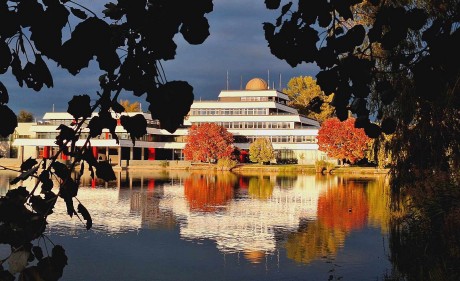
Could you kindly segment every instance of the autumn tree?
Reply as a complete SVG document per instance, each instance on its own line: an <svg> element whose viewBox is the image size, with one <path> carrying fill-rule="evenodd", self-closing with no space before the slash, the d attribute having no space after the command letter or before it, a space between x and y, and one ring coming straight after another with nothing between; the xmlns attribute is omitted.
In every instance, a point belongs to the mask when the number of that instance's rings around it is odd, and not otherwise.
<svg viewBox="0 0 460 281"><path fill-rule="evenodd" d="M326 152L329 157L340 159L345 159L353 163L363 158L371 140L370 138L366 136L364 129L354 127L355 119L351 117L344 121L341 121L337 118L331 118L324 121L317 135L319 150Z"/></svg>
<svg viewBox="0 0 460 281"><path fill-rule="evenodd" d="M33 122L34 120L34 116L31 112L24 110L20 110L19 114L18 112L17 121L20 122Z"/></svg>
<svg viewBox="0 0 460 281"><path fill-rule="evenodd" d="M132 102L132 103L128 100L123 100L121 99L119 103L120 103L121 107L122 105L124 109L126 112L140 112L141 110L141 106L140 102Z"/></svg>
<svg viewBox="0 0 460 281"><path fill-rule="evenodd" d="M389 134L396 133L391 142L392 155L391 172L395 183L411 185L415 176L429 177L444 174L447 180L458 186L460 175L460 119L458 113L460 106L459 84L460 66L460 10L458 1L443 0L439 1L363 1L359 0L345 1L334 1L320 0L313 3L309 1L265 0L267 9L279 9L279 16L271 22L264 23L265 36L272 54L294 66L304 63L316 63L320 70L316 76L317 82L326 95L333 96L331 104L335 109L336 116L343 121L347 119L349 110L356 116L356 127L363 128L368 136L377 139L382 133Z"/></svg>
<svg viewBox="0 0 460 281"><path fill-rule="evenodd" d="M273 146L269 138L265 137L263 138L258 138L253 142L250 145L249 151L249 155L250 161L262 164L266 162L269 162L276 157L274 151Z"/></svg>
<svg viewBox="0 0 460 281"><path fill-rule="evenodd" d="M322 122L326 119L334 116L334 108L328 104L332 101L332 95L326 96L314 78L310 76L301 76L297 77L291 78L283 92L289 96L290 100L289 105L297 109L300 113L305 115L308 117Z"/></svg>
<svg viewBox="0 0 460 281"><path fill-rule="evenodd" d="M225 157L229 158L234 150L233 145L233 135L222 126L218 125L215 123L204 123L200 125L192 125L188 131L187 142L183 152L186 160L209 162L207 163L214 162Z"/></svg>

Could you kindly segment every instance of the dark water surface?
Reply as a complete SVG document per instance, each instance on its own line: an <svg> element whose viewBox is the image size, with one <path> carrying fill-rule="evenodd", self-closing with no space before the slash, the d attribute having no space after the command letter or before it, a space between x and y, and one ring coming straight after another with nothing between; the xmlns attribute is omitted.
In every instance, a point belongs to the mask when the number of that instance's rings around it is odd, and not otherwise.
<svg viewBox="0 0 460 281"><path fill-rule="evenodd" d="M93 219L93 229L86 231L84 224L75 217L71 218L66 215L65 204L60 199L49 219L47 234L52 242L63 246L69 259L62 280L384 280L392 269L389 259L388 231L389 217L389 192L385 177L347 177L335 176L258 174L241 176L228 173L150 172L135 173L123 171L117 175L118 180L107 184L102 181L85 178L77 197L89 210ZM9 187L8 181L16 174L0 172L0 194L4 195ZM0 252L2 260L9 252L2 246ZM31 188L35 182L29 179L22 184Z"/></svg>

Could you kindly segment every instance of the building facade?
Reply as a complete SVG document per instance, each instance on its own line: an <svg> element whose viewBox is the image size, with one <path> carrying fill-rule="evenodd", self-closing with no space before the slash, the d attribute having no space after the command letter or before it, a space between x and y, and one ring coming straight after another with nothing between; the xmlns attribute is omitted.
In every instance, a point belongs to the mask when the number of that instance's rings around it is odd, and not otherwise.
<svg viewBox="0 0 460 281"><path fill-rule="evenodd" d="M208 101L196 101L192 104L189 114L185 117L184 126L178 129L172 134L160 128L159 122L151 118L150 114L139 112L122 113L128 115L143 114L148 123L147 134L133 144L128 134L120 124L119 119L121 115L113 113L113 117L119 121L116 130L119 140L119 144L113 139L107 129L97 138L91 140L94 155L101 160L108 160L113 163L121 165L122 161L127 160L183 160L183 150L185 146L188 129L191 125L199 125L205 123L216 123L224 127L234 135L234 145L239 148L243 155L247 154L251 143L256 139L266 137L270 139L274 148L277 162L307 164L312 164L319 159L326 159L326 155L318 150L316 138L320 126L318 122L301 115L296 110L288 105L289 97L285 94L275 89L269 89L266 82L259 78L254 78L247 83L244 90L224 90L219 93L218 100ZM55 141L58 134L57 127L61 124L69 125L74 121L71 114L60 112L49 112L44 115L43 120L30 127L30 132L35 136L30 138L15 138L13 145L18 147L18 157L22 160L29 157L38 158L48 158L58 150ZM87 132L84 131L80 141L82 146Z"/></svg>

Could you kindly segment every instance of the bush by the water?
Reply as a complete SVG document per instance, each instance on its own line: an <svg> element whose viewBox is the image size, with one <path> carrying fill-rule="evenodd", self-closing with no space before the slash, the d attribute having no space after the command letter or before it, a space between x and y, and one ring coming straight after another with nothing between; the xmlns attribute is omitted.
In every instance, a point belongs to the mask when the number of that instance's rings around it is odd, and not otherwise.
<svg viewBox="0 0 460 281"><path fill-rule="evenodd" d="M217 169L220 170L229 170L236 166L239 163L235 160L233 160L229 158L222 158L217 161Z"/></svg>

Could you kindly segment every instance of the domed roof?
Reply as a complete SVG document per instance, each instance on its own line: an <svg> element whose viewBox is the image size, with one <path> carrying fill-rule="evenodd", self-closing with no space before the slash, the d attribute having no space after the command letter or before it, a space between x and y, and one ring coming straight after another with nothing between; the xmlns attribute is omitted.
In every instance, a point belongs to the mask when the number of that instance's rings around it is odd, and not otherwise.
<svg viewBox="0 0 460 281"><path fill-rule="evenodd" d="M268 88L266 81L260 78L253 78L247 83L245 89L248 90L267 90Z"/></svg>

